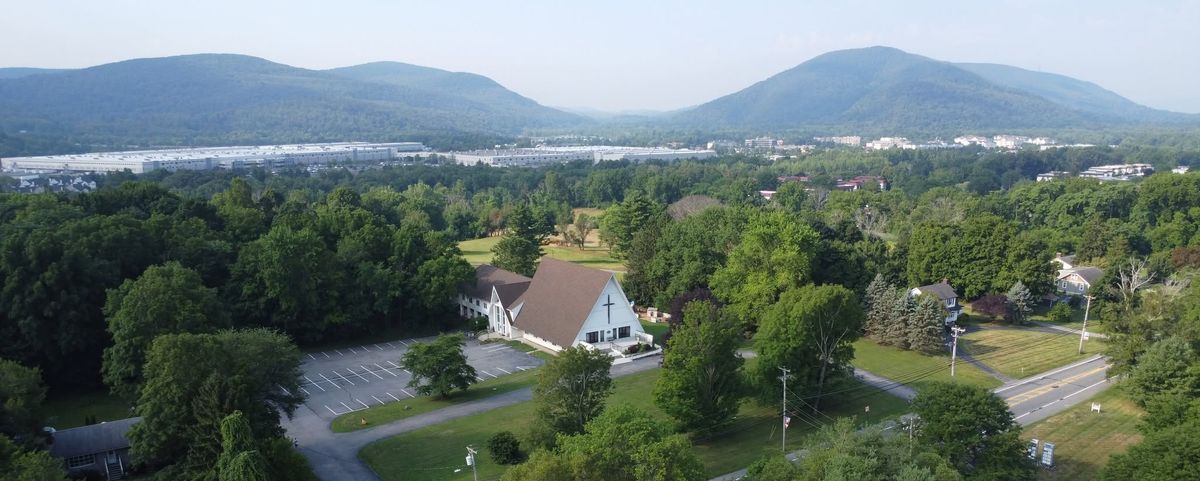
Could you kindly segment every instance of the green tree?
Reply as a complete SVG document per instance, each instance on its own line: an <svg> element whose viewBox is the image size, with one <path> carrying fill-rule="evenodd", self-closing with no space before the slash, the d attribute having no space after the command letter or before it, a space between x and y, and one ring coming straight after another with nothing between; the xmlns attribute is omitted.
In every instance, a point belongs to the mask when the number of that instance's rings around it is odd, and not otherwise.
<svg viewBox="0 0 1200 481"><path fill-rule="evenodd" d="M943 348L946 312L940 300L932 296L925 295L919 297L908 323L908 343L909 349L930 353L940 352Z"/></svg>
<svg viewBox="0 0 1200 481"><path fill-rule="evenodd" d="M219 472L218 481L269 481L267 468L261 455L255 450L239 452L230 462L227 466Z"/></svg>
<svg viewBox="0 0 1200 481"><path fill-rule="evenodd" d="M229 319L214 289L205 287L197 273L173 261L159 266L151 266L135 280L127 280L118 288L109 291L104 310L113 344L104 350L103 375L106 383L114 393L127 400L135 400L142 381L141 371L145 360L145 352L152 340L159 334L212 332L229 326Z"/></svg>
<svg viewBox="0 0 1200 481"><path fill-rule="evenodd" d="M832 379L842 377L851 372L849 362L853 356L853 342L860 337L863 315L859 302L854 293L841 286L816 286L811 285L789 290L769 309L755 338L758 361L752 365L751 375L764 399L774 399L780 391L779 367L790 369L789 388L797 392L812 393L814 411L819 408L825 385Z"/></svg>
<svg viewBox="0 0 1200 481"><path fill-rule="evenodd" d="M291 415L302 401L299 389L300 353L287 336L268 330L256 329L240 331L225 331L209 334L165 334L155 338L147 352L143 373L145 379L136 408L143 420L130 429L129 436L134 458L153 467L172 465L185 473L208 472L221 454L220 423L228 414L236 410L242 412L256 439L267 439L283 435L279 422L280 414Z"/></svg>
<svg viewBox="0 0 1200 481"><path fill-rule="evenodd" d="M951 464L968 479L990 479L1031 480L1035 478L1036 468L1026 455L1024 443L1019 437L1021 430L1005 402L988 389L961 384L935 383L920 391L912 403L913 410L920 418L919 440L947 458Z"/></svg>
<svg viewBox="0 0 1200 481"><path fill-rule="evenodd" d="M28 443L41 434L42 420L41 406L46 396L46 390L42 383L40 369L23 366L16 362L0 358L0 434L11 437L22 443Z"/></svg>
<svg viewBox="0 0 1200 481"><path fill-rule="evenodd" d="M488 439L487 448L491 457L496 464L507 465L517 464L522 461L523 455L520 449L520 443L516 436L510 431L502 431L495 434Z"/></svg>
<svg viewBox="0 0 1200 481"><path fill-rule="evenodd" d="M236 457L245 452L253 451L256 443L249 424L242 412L236 410L220 421L221 453L215 465L217 473L221 473L223 478L225 472L229 471Z"/></svg>
<svg viewBox="0 0 1200 481"><path fill-rule="evenodd" d="M50 456L48 452L41 450L22 450L5 435L0 434L0 472L5 473L5 478L14 481L63 481L67 479L62 460Z"/></svg>
<svg viewBox="0 0 1200 481"><path fill-rule="evenodd" d="M1194 398L1200 394L1200 358L1187 340L1176 337L1172 337L1154 343L1139 357L1137 363L1130 372L1127 391L1132 399L1145 407L1152 398L1162 395L1181 395Z"/></svg>
<svg viewBox="0 0 1200 481"><path fill-rule="evenodd" d="M604 409L605 401L612 390L612 380L609 373L613 358L605 352L581 347L568 347L542 367L538 376L538 382L533 391L533 398L536 408L536 418L532 429L535 442L544 446L552 446L556 435L561 434L570 435L582 432L585 425L594 418Z"/></svg>
<svg viewBox="0 0 1200 481"><path fill-rule="evenodd" d="M455 389L466 390L477 378L476 370L469 364L463 351L464 337L457 334L445 334L428 343L419 343L410 347L401 358L401 367L412 372L412 378L407 385L422 394L432 394L440 398L447 398Z"/></svg>
<svg viewBox="0 0 1200 481"><path fill-rule="evenodd" d="M909 349L910 333L910 322L913 318L917 306L909 292L902 289L898 289L892 292L892 298L891 309L885 322L881 336L881 342L902 349Z"/></svg>
<svg viewBox="0 0 1200 481"><path fill-rule="evenodd" d="M309 229L294 230L288 227L276 226L260 238L244 246L233 269L233 277L230 286L237 301L235 307L236 318L250 324L277 328L303 342L311 342L320 339L329 326L339 318L331 315L335 308L336 296L330 294L340 292L334 272L333 255L316 232Z"/></svg>
<svg viewBox="0 0 1200 481"><path fill-rule="evenodd" d="M494 257L493 264L500 268L512 271L527 276L532 276L543 253L541 244L545 237L543 230L527 205L523 203L516 207L506 220L508 232L493 248Z"/></svg>
<svg viewBox="0 0 1200 481"><path fill-rule="evenodd" d="M1058 302L1053 305L1047 313L1047 318L1050 322L1057 323L1065 323L1069 321L1072 315L1072 308L1067 302Z"/></svg>
<svg viewBox="0 0 1200 481"><path fill-rule="evenodd" d="M755 214L745 227L739 243L730 254L725 265L712 274L711 285L713 292L724 301L732 313L751 331L757 326L760 317L786 290L811 283L813 271L813 258L818 240L816 232L799 218L780 211L773 211Z"/></svg>
<svg viewBox="0 0 1200 481"><path fill-rule="evenodd" d="M599 236L609 246L613 256L619 259L625 259L635 234L664 214L665 207L652 199L641 190L631 190L621 203L610 206L601 217L599 223Z"/></svg>
<svg viewBox="0 0 1200 481"><path fill-rule="evenodd" d="M1102 481L1199 480L1200 476L1196 469L1197 462L1200 462L1200 419L1192 418L1183 420L1175 420L1173 424L1147 433L1143 441L1133 446L1125 453L1112 455L1101 474Z"/></svg>
<svg viewBox="0 0 1200 481"><path fill-rule="evenodd" d="M1032 310L1033 304L1033 298L1030 292L1021 281L1016 281L1006 293L1007 305L1006 321L1011 324L1021 325L1026 323Z"/></svg>
<svg viewBox="0 0 1200 481"><path fill-rule="evenodd" d="M730 421L737 413L744 385L741 369L744 361L737 352L740 337L737 323L723 314L711 302L693 301L684 308L682 324L674 330L663 358L663 371L655 385L654 399L657 406L676 419L685 431L708 432Z"/></svg>
<svg viewBox="0 0 1200 481"><path fill-rule="evenodd" d="M253 199L252 189L245 179L240 177L236 177L231 180L229 189L213 196L212 201L225 226L226 230L235 242L242 243L253 240L263 233L266 227L266 217L263 212L258 209Z"/></svg>
<svg viewBox="0 0 1200 481"><path fill-rule="evenodd" d="M895 299L895 287L886 281L881 274L877 274L867 288L864 295L864 309L866 314L864 322L864 332L870 337L878 340L882 338L892 310L892 304Z"/></svg>

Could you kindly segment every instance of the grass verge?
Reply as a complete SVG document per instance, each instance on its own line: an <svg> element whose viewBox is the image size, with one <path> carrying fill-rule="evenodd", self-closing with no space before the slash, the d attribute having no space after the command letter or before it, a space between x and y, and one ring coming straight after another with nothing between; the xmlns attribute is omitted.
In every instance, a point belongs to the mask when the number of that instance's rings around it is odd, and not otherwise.
<svg viewBox="0 0 1200 481"><path fill-rule="evenodd" d="M453 405L467 402L532 386L536 381L536 369L534 369L483 381L475 384L465 391L457 392L447 399L435 399L429 396L422 396L377 406L339 416L332 421L330 429L334 432L349 432L364 429L414 416ZM361 420L366 420L367 424L363 425Z"/></svg>
<svg viewBox="0 0 1200 481"><path fill-rule="evenodd" d="M1034 424L1024 429L1022 437L1026 439L1035 439L1055 443L1055 468L1051 470L1042 470L1039 475L1040 479L1048 481L1082 480L1097 479L1101 470L1111 455L1125 452L1129 447L1141 441L1142 437L1136 430L1144 411L1125 396L1123 387L1119 385L1101 392L1090 400L1102 405L1102 413L1091 413L1089 402L1080 403L1063 412Z"/></svg>
<svg viewBox="0 0 1200 481"><path fill-rule="evenodd" d="M655 343L661 346L663 344L665 335L669 330L669 325L664 322L655 323L644 321L640 321L643 328L646 333L652 335Z"/></svg>
<svg viewBox="0 0 1200 481"><path fill-rule="evenodd" d="M49 425L57 429L64 429L86 425L86 417L94 416L97 423L128 418L132 415L129 404L104 390L59 397L47 400L43 407Z"/></svg>
<svg viewBox="0 0 1200 481"><path fill-rule="evenodd" d="M490 436L500 431L511 431L523 440L534 414L534 403L527 402L453 420L372 443L359 452L359 457L386 481L471 480L471 471L463 466L464 446L471 445L482 448ZM780 439L778 410L774 407L763 407L749 402L744 404L733 424L708 439L696 440L694 449L703 462L709 475L716 476L745 467L763 455L778 452ZM652 391L661 371L655 369L615 379L615 391L609 399L609 404L626 403L663 419L669 419L653 403ZM826 416L863 415L865 405L871 405L870 414L861 418L860 422L877 422L903 413L908 407L903 400L878 391L866 391L865 395L837 404L837 408L826 412ZM805 416L797 416L789 430L788 447L797 450L816 428L806 424ZM477 466L480 479L497 479L508 469L493 462L485 452L481 452ZM827 422L823 415L814 416Z"/></svg>
<svg viewBox="0 0 1200 481"><path fill-rule="evenodd" d="M1018 379L1041 373L1102 352L1106 349L1106 344L1100 338L1093 338L1086 342L1083 354L1078 353L1079 336L1067 333L1050 333L1030 329L1012 328L985 328L960 337L959 348L990 367L1010 377Z"/></svg>
<svg viewBox="0 0 1200 481"><path fill-rule="evenodd" d="M968 363L962 362L957 363L955 368L956 372L955 378L950 377L949 368L950 360L948 354L932 355L880 345L868 339L861 339L854 343L855 357L851 363L856 367L895 381L905 382L917 390L934 382L949 382L954 381L990 389L1000 386L1000 381Z"/></svg>

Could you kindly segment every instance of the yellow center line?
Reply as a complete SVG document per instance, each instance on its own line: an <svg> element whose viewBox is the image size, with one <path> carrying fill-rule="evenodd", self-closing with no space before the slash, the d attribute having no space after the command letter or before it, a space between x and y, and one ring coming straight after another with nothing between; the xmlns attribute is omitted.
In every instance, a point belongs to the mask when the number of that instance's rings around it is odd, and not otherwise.
<svg viewBox="0 0 1200 481"><path fill-rule="evenodd" d="M1054 383L1026 392L1008 399L1007 403L1012 406L1044 394L1053 390L1062 385L1069 384L1077 380L1107 369L1108 366L1103 366L1072 376L1062 380L1054 381Z"/></svg>

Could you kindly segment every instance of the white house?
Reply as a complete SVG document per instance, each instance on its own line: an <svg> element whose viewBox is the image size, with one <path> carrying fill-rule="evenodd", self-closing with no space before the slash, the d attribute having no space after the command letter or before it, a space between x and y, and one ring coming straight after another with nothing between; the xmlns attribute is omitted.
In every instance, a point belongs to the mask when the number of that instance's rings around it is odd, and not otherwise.
<svg viewBox="0 0 1200 481"><path fill-rule="evenodd" d="M613 273L550 258L543 258L532 280L491 266L476 270L483 275L473 288L491 288L490 298L484 303L489 321L489 330L507 338L514 339L552 351L559 351L567 347L578 346L606 350L615 356L623 356L626 350L639 344L652 344L653 337L645 333L632 306ZM468 289L467 297L476 300L477 293Z"/></svg>
<svg viewBox="0 0 1200 481"><path fill-rule="evenodd" d="M1056 280L1057 291L1062 294L1079 296L1087 294L1093 286L1099 283L1103 279L1104 271L1097 267L1076 265L1074 255L1059 255L1052 260L1060 265Z"/></svg>
<svg viewBox="0 0 1200 481"><path fill-rule="evenodd" d="M514 286L506 288L507 293L523 283L526 288L531 279L521 275L486 264L476 267L475 282L462 287L456 301L459 307L459 315L468 318L483 316L491 318L494 287L499 286Z"/></svg>
<svg viewBox="0 0 1200 481"><path fill-rule="evenodd" d="M917 297L926 294L934 296L942 302L947 311L947 315L945 319L945 324L949 326L956 323L959 313L962 309L958 302L958 296L952 287L948 284L948 280L943 279L942 282L925 286L917 287L911 289L909 294L913 297Z"/></svg>

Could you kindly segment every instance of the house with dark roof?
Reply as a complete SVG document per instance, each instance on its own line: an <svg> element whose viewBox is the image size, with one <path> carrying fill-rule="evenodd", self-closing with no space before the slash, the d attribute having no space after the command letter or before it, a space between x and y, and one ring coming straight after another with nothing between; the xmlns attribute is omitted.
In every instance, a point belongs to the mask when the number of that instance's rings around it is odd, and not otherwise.
<svg viewBox="0 0 1200 481"><path fill-rule="evenodd" d="M954 325L962 308L958 301L958 296L952 286L948 283L948 279L943 279L941 282L934 284L912 288L910 291L910 297L917 297L923 295L928 295L933 296L941 301L947 312L945 323L948 327Z"/></svg>
<svg viewBox="0 0 1200 481"><path fill-rule="evenodd" d="M482 316L487 316L491 318L496 306L493 305L493 290L498 287L508 286L504 289L510 293L528 286L531 279L525 276L515 273L487 264L483 264L476 267L474 281L462 287L456 301L459 307L459 315L466 318Z"/></svg>
<svg viewBox="0 0 1200 481"><path fill-rule="evenodd" d="M140 416L114 421L56 431L52 434L52 443L49 449L50 455L63 460L70 476L81 476L91 473L112 480L125 479L129 468L129 443L127 433L133 425L141 421Z"/></svg>
<svg viewBox="0 0 1200 481"><path fill-rule="evenodd" d="M559 351L568 347L579 346L609 351L615 356L622 356L631 346L653 343L653 337L645 333L632 306L613 273L551 258L543 258L532 279L522 282L514 273L500 274L490 269L476 270L488 276L474 287L490 282L491 293L488 299L489 330L506 338L517 340L551 351ZM495 279L507 279L512 282L495 283Z"/></svg>
<svg viewBox="0 0 1200 481"><path fill-rule="evenodd" d="M1056 290L1061 294L1071 296L1085 296L1094 285L1098 285L1104 277L1104 272L1101 268L1076 264L1074 255L1065 256L1059 255L1052 260L1059 264L1060 269L1056 278Z"/></svg>

